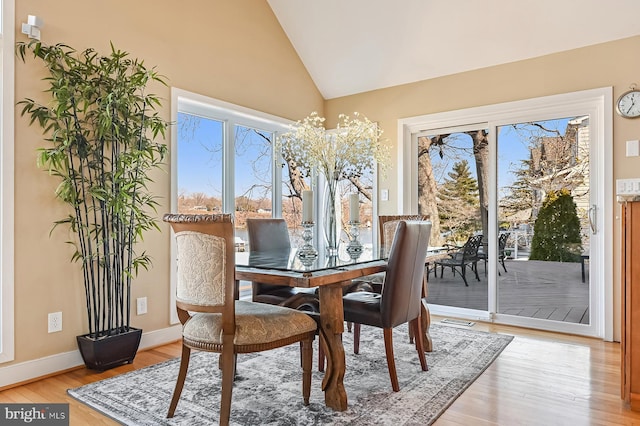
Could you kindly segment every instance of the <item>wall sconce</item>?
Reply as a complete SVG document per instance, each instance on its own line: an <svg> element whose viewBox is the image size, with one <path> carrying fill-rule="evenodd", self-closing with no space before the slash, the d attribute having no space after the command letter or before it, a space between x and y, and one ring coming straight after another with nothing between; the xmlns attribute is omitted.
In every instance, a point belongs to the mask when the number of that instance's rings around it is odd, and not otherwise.
<svg viewBox="0 0 640 426"><path fill-rule="evenodd" d="M44 23L42 19L34 15L28 15L28 23L22 23L22 33L27 34L29 38L40 40L41 33L40 28L43 27Z"/></svg>

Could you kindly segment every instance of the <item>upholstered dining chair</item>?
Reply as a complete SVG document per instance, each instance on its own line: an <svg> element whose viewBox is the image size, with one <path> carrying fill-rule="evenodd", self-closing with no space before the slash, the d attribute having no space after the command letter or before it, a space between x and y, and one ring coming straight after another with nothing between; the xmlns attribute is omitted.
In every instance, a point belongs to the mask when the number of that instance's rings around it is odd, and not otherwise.
<svg viewBox="0 0 640 426"><path fill-rule="evenodd" d="M379 241L388 256L395 234L395 232L400 221L425 221L429 219L429 215L378 215L379 235ZM382 289L382 285L384 281L385 273L383 272L376 274L357 279L357 281L368 283L372 288L374 292L380 293ZM356 325L354 331L354 353L358 354L359 348L359 335L360 330L359 325ZM413 333L410 329L409 337L412 344L413 342ZM424 287L427 285L425 280Z"/></svg>
<svg viewBox="0 0 640 426"><path fill-rule="evenodd" d="M392 334L393 327L409 322L415 336L422 336L422 326L420 321L422 292L426 256L431 232L431 223L427 221L399 221L388 257L388 265L385 275L381 293L369 292L355 292L343 296L344 320L359 324L383 328L387 363L393 390L398 392L399 388L394 358ZM415 338L415 343L422 370L427 370L422 338Z"/></svg>
<svg viewBox="0 0 640 426"><path fill-rule="evenodd" d="M185 381L192 349L220 353L220 365L222 370L220 424L225 426L229 423L237 354L263 351L300 342L303 374L303 401L306 406L309 402L311 379L312 344L317 328L316 322L306 314L289 308L234 299L235 283L234 231L231 216L226 214L214 215L198 215L166 214L163 219L171 225L175 233L177 252L177 272L176 305L179 318L183 326L182 335L182 353L179 372L167 417L174 416Z"/></svg>
<svg viewBox="0 0 640 426"><path fill-rule="evenodd" d="M280 218L247 218L246 222L250 252L259 252L282 253L284 262L287 262L291 247L289 233L286 221ZM302 310L313 310L314 302L317 307L317 300L316 289L312 289L272 285L252 281L252 301L269 304L280 305Z"/></svg>

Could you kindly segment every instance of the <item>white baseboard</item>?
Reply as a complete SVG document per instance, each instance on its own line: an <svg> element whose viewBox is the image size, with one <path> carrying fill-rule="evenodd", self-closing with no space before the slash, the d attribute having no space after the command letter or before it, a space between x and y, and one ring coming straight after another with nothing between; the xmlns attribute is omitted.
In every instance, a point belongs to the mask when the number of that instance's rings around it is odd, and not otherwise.
<svg viewBox="0 0 640 426"><path fill-rule="evenodd" d="M0 388L42 377L83 365L83 360L78 350L61 353L0 368ZM143 332L140 345L139 350L143 350L147 348L158 346L181 339L181 325L176 325L170 327L145 333Z"/></svg>

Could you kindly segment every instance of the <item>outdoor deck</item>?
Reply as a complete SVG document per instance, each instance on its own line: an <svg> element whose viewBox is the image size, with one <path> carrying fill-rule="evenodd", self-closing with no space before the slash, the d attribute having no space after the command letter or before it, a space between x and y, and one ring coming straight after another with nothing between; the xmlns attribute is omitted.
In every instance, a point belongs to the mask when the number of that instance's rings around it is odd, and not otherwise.
<svg viewBox="0 0 640 426"><path fill-rule="evenodd" d="M498 293L498 313L585 324L589 324L589 286L588 267L586 274L586 283L582 282L581 264L522 260L505 260L507 274L499 265L500 271ZM428 303L482 310L487 310L487 298L488 288L483 263L479 263L479 274L481 281L477 281L473 272L467 269L467 280L470 286L466 288L459 274L453 275L450 269L445 269L443 278L440 278L440 267L436 278L431 271L428 281L429 294Z"/></svg>

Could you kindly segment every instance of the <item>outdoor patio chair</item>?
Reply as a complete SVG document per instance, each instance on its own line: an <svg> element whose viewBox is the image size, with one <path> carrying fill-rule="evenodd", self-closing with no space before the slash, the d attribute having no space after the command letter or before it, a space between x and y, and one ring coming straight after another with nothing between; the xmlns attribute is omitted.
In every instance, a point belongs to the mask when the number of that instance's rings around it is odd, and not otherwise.
<svg viewBox="0 0 640 426"><path fill-rule="evenodd" d="M176 305L179 319L182 324L182 353L179 371L167 417L173 417L186 379L191 349L220 353L221 397L219 424L225 425L229 424L237 354L259 352L300 342L303 376L303 405L309 405L311 382L312 345L317 329L316 321L304 313L289 308L240 300L235 300L235 267L234 230L231 216L227 214L213 215L198 215L168 214L163 217L172 227L175 234L177 251L177 274Z"/></svg>
<svg viewBox="0 0 640 426"><path fill-rule="evenodd" d="M505 249L507 240L510 234L509 232L504 232L499 235L498 240L498 261L502 266L506 274L508 272L504 262L506 257L505 254ZM487 273L487 267L488 253L484 249L484 243L483 245L483 251L478 253L478 259L484 261L485 271L485 276ZM498 269L498 274L501 275L500 271Z"/></svg>
<svg viewBox="0 0 640 426"><path fill-rule="evenodd" d="M468 238L468 240L460 250L449 254L449 257L434 261L435 267L440 266L441 268L441 272L440 277L443 278L443 272L445 267L450 267L455 275L456 268L459 268L464 283L468 288L468 283L466 277L466 269L469 265L474 272L477 280L480 281L480 280L477 270L478 254L478 250L482 242L483 235L476 235ZM438 275L434 269L434 275Z"/></svg>

